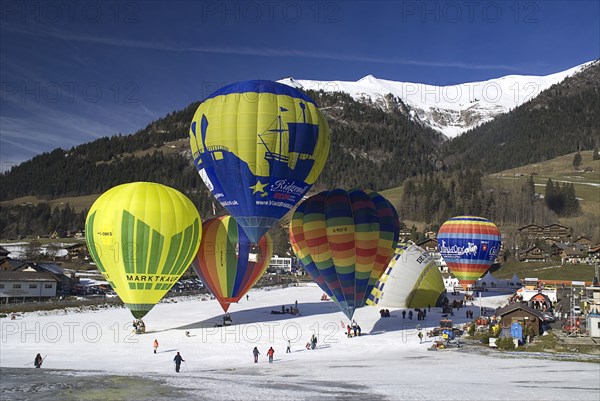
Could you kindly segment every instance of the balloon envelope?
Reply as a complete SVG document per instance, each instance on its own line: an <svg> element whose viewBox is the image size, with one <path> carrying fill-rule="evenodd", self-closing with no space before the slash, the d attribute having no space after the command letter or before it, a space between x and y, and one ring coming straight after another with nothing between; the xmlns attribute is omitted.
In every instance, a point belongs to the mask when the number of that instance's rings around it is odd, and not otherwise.
<svg viewBox="0 0 600 401"><path fill-rule="evenodd" d="M262 276L268 267L272 254L272 240L268 232L259 240L257 246L251 243L245 233L238 225L234 218L226 216L204 221L202 239L198 253L192 263L195 271L205 285L217 299L226 313L231 303L238 302L254 285Z"/></svg>
<svg viewBox="0 0 600 401"><path fill-rule="evenodd" d="M404 308L418 308L437 305L445 292L445 288L442 276L429 253L412 243L399 243L391 262L381 277L377 282L370 295L367 304L387 307Z"/></svg>
<svg viewBox="0 0 600 401"><path fill-rule="evenodd" d="M441 226L437 235L438 248L448 267L458 280L464 289L473 284L487 271L497 256L500 249L501 241L500 233L496 225L484 218L475 216L460 216L449 219Z"/></svg>
<svg viewBox="0 0 600 401"><path fill-rule="evenodd" d="M91 207L86 220L86 241L91 256L108 282L136 318L141 318L161 299L178 280L188 267L197 251L201 236L201 221L196 208L186 196L176 190L160 184L145 182L134 182L113 187L100 196Z"/></svg>
<svg viewBox="0 0 600 401"><path fill-rule="evenodd" d="M308 273L313 279L338 305L347 317L351 319L356 309L365 305L368 295L392 257L398 240L399 219L394 207L380 195L375 192L335 189L337 190L322 192L307 199L299 205L290 223L290 238L294 250Z"/></svg>
<svg viewBox="0 0 600 401"><path fill-rule="evenodd" d="M294 88L276 82L255 80L241 82L224 87L212 94L200 104L193 118L190 129L190 143L194 161L202 179L215 197L237 221L252 242L256 243L269 228L302 199L320 174L327 158L330 144L329 131L325 118L312 99Z"/></svg>

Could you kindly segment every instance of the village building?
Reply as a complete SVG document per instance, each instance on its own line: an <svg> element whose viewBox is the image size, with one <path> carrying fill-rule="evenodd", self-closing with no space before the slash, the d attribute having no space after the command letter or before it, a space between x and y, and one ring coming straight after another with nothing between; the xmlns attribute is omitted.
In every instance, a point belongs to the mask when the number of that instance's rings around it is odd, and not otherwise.
<svg viewBox="0 0 600 401"><path fill-rule="evenodd" d="M571 244L561 248L561 251L559 255L561 259L561 264L574 264L585 263L587 259L587 253L582 245L575 244Z"/></svg>
<svg viewBox="0 0 600 401"><path fill-rule="evenodd" d="M66 295L70 293L74 284L78 281L73 274L66 274L64 270L59 266L53 263L38 263L16 260L8 258L0 262L0 271L31 273L44 273L50 275L56 283L56 289L59 295Z"/></svg>
<svg viewBox="0 0 600 401"><path fill-rule="evenodd" d="M544 316L542 312L534 309L522 303L513 303L497 310L496 309L495 315L501 318L501 327L503 332L508 333L510 332L511 325L516 322L521 323L526 327L531 327L537 337L543 333L543 328Z"/></svg>
<svg viewBox="0 0 600 401"><path fill-rule="evenodd" d="M56 297L57 293L57 280L48 273L35 271L31 272L27 271L0 271L0 302L5 303L9 303L15 300L21 300L34 299L39 301L51 298Z"/></svg>
<svg viewBox="0 0 600 401"><path fill-rule="evenodd" d="M283 273L290 273L292 270L292 257L279 257L278 255L274 255L270 260L268 267L269 271L276 272L280 274Z"/></svg>
<svg viewBox="0 0 600 401"><path fill-rule="evenodd" d="M600 245L596 245L598 246L592 247L587 251L587 263L591 264L600 263Z"/></svg>
<svg viewBox="0 0 600 401"><path fill-rule="evenodd" d="M592 241L587 237L585 236L581 236L572 243L580 245L584 248L585 251L589 250L590 246L592 245Z"/></svg>
<svg viewBox="0 0 600 401"><path fill-rule="evenodd" d="M595 338L600 338L600 286L593 287L587 287L586 292L592 296L588 296L589 300L589 308L587 316L587 325L589 332L590 337Z"/></svg>
<svg viewBox="0 0 600 401"><path fill-rule="evenodd" d="M533 246L528 249L518 254L518 260L525 262L546 262L547 258L546 253L542 249L537 246Z"/></svg>
<svg viewBox="0 0 600 401"><path fill-rule="evenodd" d="M65 249L67 252L67 258L71 260L78 260L82 261L89 260L90 256L87 246L84 242L80 244L74 244L67 247Z"/></svg>
<svg viewBox="0 0 600 401"><path fill-rule="evenodd" d="M567 240L570 236L570 228L563 226L559 224L552 224L544 227L534 224L529 224L531 225L524 226L518 229L520 237L523 239L534 240L532 241L539 240L553 239L556 240Z"/></svg>
<svg viewBox="0 0 600 401"><path fill-rule="evenodd" d="M438 268L442 273L448 273L448 268L446 263L438 249L438 244L435 238L435 233L431 232L426 233L434 236L427 237L423 240L416 244L423 249L431 255L434 262Z"/></svg>
<svg viewBox="0 0 600 401"><path fill-rule="evenodd" d="M519 233L522 238L534 239L538 239L543 237L544 235L544 231L543 227L540 226L535 224L531 224L525 226L518 229Z"/></svg>
<svg viewBox="0 0 600 401"><path fill-rule="evenodd" d="M566 227L559 224L552 224L544 227L544 234L545 238L566 239L570 237L570 228Z"/></svg>
<svg viewBox="0 0 600 401"><path fill-rule="evenodd" d="M399 231L399 242L406 242L411 239L412 231L412 230L408 228L404 228Z"/></svg>

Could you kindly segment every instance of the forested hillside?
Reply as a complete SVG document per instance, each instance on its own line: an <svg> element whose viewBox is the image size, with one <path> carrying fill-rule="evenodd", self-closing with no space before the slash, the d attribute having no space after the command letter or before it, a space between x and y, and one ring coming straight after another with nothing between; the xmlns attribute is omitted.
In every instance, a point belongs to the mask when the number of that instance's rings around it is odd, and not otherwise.
<svg viewBox="0 0 600 401"><path fill-rule="evenodd" d="M327 163L312 192L337 187L357 187L381 190L405 185L399 209L403 218L436 225L452 215L468 213L485 215L503 225L554 222L558 216L532 194L530 188L508 188L484 182L483 174L548 159L580 149L590 149L598 145L600 133L600 62L548 90L531 101L460 137L445 143L439 133L411 120L411 109L398 98L387 96L384 105L357 101L343 93L308 92L326 114L331 131L331 147ZM201 181L192 161L187 139L190 121L199 103L194 103L183 110L171 113L132 135L104 138L66 150L58 149L38 156L0 175L0 202L28 196L49 199L99 194L118 184L135 181L154 181L173 187L185 193L197 206L203 218L213 216L213 207L221 210ZM86 211L78 213L67 204L52 211L48 205L32 205L25 208L5 203L0 208L0 236L5 238L21 235L44 235L50 230L80 230Z"/></svg>
<svg viewBox="0 0 600 401"><path fill-rule="evenodd" d="M118 184L135 181L152 181L171 186L185 193L197 206L203 217L212 215L213 199L201 181L192 161L189 146L186 142L190 122L199 103L195 103L180 111L172 113L130 136L119 135L101 139L66 150L59 149L40 155L0 176L0 200L4 201L31 195L43 199L50 199L99 194ZM438 133L411 121L400 103L392 101L394 108L385 111L375 106L357 102L345 94L309 93L322 108L327 117L331 131L331 147L326 167L313 189L354 186L378 190L400 185L405 178L435 170L439 159L437 150L442 139ZM69 230L82 229L75 224L83 220L80 215L70 221L68 228L51 215L60 215L60 211L49 211L47 205L29 211L16 206L0 207L0 235L5 237L27 234L44 234L49 229Z"/></svg>

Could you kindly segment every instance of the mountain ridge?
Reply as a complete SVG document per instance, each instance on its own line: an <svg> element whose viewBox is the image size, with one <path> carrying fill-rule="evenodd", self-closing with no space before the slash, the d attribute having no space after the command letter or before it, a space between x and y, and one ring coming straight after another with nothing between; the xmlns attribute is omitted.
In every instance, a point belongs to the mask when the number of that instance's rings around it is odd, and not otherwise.
<svg viewBox="0 0 600 401"><path fill-rule="evenodd" d="M489 121L533 99L545 90L569 77L581 72L598 61L597 60L584 63L566 70L544 76L524 75L509 75L488 80L441 86L419 83L385 80L368 75L356 81L324 81L297 79L290 77L277 81L304 90L347 93L355 100L374 104L386 109L389 103L389 94L401 101L407 108L407 114L414 120L439 132L452 139Z"/></svg>

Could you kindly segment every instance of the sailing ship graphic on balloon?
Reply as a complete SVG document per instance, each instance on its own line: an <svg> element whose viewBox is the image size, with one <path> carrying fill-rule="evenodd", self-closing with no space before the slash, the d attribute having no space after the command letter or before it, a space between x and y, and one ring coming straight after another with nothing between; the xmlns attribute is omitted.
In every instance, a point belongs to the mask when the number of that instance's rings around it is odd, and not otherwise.
<svg viewBox="0 0 600 401"><path fill-rule="evenodd" d="M233 162L238 165L243 176L250 178L286 177L295 179L302 182L307 178L315 163L313 156L319 133L319 124L306 123L306 106L302 101L299 106L302 110L303 122L283 122L281 113L289 111L280 106L280 113L270 126L263 132L258 134L259 144L263 146L265 150L264 160L268 161L269 171L262 171L258 169L256 175L252 173L247 163L223 145L207 146L206 141L209 124L208 118L203 114L200 129L202 146L198 146L199 151L195 161L198 165L206 166L214 166ZM196 136L196 124L192 123L192 132ZM276 136L274 141L270 136ZM307 136L311 140L306 140Z"/></svg>
<svg viewBox="0 0 600 401"><path fill-rule="evenodd" d="M236 219L246 232L253 243L257 242L263 234L304 196L323 166L315 164L329 148L328 130L321 117L316 118L313 104L310 108L303 98L295 98L293 102L279 103L273 111L266 113L245 125L243 119L238 116L236 131L230 130L233 123L221 114L208 111L195 117L190 130L195 163L204 182L215 197ZM266 124L262 123L261 118L269 118ZM215 127L210 126L213 118Z"/></svg>

